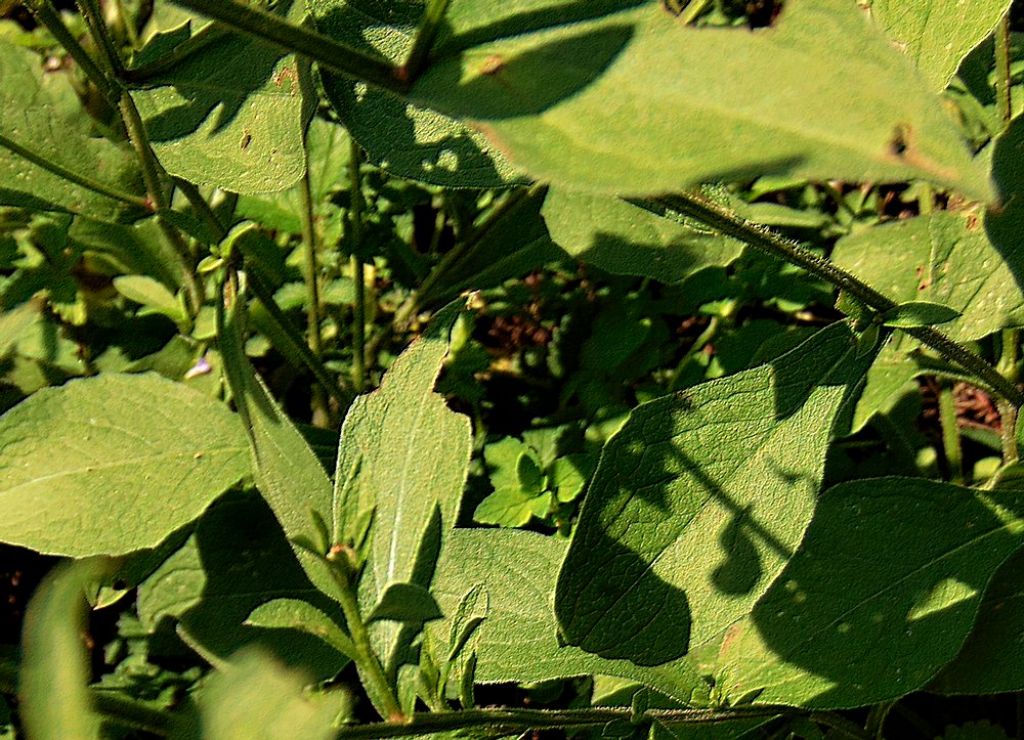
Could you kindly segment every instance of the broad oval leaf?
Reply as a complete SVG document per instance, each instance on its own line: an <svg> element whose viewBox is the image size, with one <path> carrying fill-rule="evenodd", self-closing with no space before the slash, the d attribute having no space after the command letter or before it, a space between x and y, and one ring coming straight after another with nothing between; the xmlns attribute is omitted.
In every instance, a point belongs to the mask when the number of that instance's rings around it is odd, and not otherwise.
<svg viewBox="0 0 1024 740"><path fill-rule="evenodd" d="M792 555L810 519L824 467L825 451L849 385L857 385L871 357L856 359L856 339L847 325L839 322L772 363L636 407L623 427L606 445L586 496L573 539L559 576L555 602L559 623L568 642L607 658L625 658L643 665L660 664L709 643L749 611Z"/></svg>
<svg viewBox="0 0 1024 740"><path fill-rule="evenodd" d="M0 205L48 211L64 211L85 215L103 221L121 221L145 215L141 205L144 192L138 167L130 149L92 135L89 121L78 108L78 100L65 73L44 74L40 57L29 50L0 40ZM68 180L60 173L68 173L79 182Z"/></svg>
<svg viewBox="0 0 1024 740"><path fill-rule="evenodd" d="M185 386L152 374L134 375L106 374L38 392L0 418L0 540L46 553L78 557L100 554L118 555L158 545L167 536L200 515L212 501L249 472L244 435L238 420L224 405Z"/></svg>
<svg viewBox="0 0 1024 740"><path fill-rule="evenodd" d="M800 550L755 608L750 618L736 626L724 640L716 681L727 697L755 696L758 703L837 708L861 706L893 699L923 687L955 656L974 623L985 588L998 567L1024 541L1024 494L1018 491L985 492L922 479L886 478L841 484L824 493Z"/></svg>
<svg viewBox="0 0 1024 740"><path fill-rule="evenodd" d="M977 340L1002 328L1024 324L1024 296L1013 273L1014 254L1003 255L989 240L979 214L972 210L965 213L944 212L877 226L840 240L833 249L832 260L897 302L925 301L940 304L959 312L960 316L942 325L942 331L957 341Z"/></svg>
<svg viewBox="0 0 1024 740"><path fill-rule="evenodd" d="M193 53L173 66L172 71L144 81L146 85L130 92L144 120L151 144L166 171L195 183L216 186L232 192L250 194L282 190L296 183L305 171L303 134L308 108L303 96L308 72L297 59L252 37L239 34L222 34L204 46L201 53ZM302 21L305 11L302 0L280 0L273 10L296 23ZM199 33L211 33L218 29L208 28Z"/></svg>
<svg viewBox="0 0 1024 740"><path fill-rule="evenodd" d="M981 166L971 160L956 128L907 60L847 0L793 0L772 30L758 34L736 29L689 29L658 2L587 23L572 23L475 46L438 60L412 90L413 100L471 121L501 150L532 176L578 189L632 195L658 194L705 182L767 173L820 179L839 178L855 182L925 179L986 201L993 195ZM761 60L757 75L750 72L750 59ZM843 59L843 64L818 64L820 59Z"/></svg>
<svg viewBox="0 0 1024 740"><path fill-rule="evenodd" d="M560 188L551 188L548 193L542 212L552 240L572 256L612 273L649 277L668 283L681 281L698 270L708 266L728 264L738 257L743 248L742 244L689 220L678 220L661 216L637 205L612 197L573 192Z"/></svg>
<svg viewBox="0 0 1024 740"><path fill-rule="evenodd" d="M965 56L988 36L1010 6L1010 0L974 0L962 3L948 0L873 0L870 7L871 15L893 40L913 61L932 89L938 92L946 88Z"/></svg>

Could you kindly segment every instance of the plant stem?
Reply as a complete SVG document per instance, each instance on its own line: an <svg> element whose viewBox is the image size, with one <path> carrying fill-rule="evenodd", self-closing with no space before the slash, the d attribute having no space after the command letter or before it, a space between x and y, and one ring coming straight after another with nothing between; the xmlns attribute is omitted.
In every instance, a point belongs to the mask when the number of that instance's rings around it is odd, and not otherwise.
<svg viewBox="0 0 1024 740"><path fill-rule="evenodd" d="M141 702L127 698L115 693L94 689L90 691L96 710L108 719L120 726L142 731L163 737L169 736L172 728L172 718L170 714L153 708ZM19 667L13 663L3 660L0 664L0 694L16 695L18 690L18 679Z"/></svg>
<svg viewBox="0 0 1024 740"><path fill-rule="evenodd" d="M362 189L362 183L360 167L362 160L362 151L355 139L350 139L350 201L349 219L351 234L352 253L351 258L355 295L353 322L353 353L352 380L355 391L360 394L365 388L366 360L366 340L365 335L366 313L365 266L360 254L363 238L363 221L365 206Z"/></svg>
<svg viewBox="0 0 1024 740"><path fill-rule="evenodd" d="M885 312L897 306L896 302L824 258L820 257L766 228L749 222L694 193L688 193L653 202L653 210L666 209L699 221L723 233L775 257L782 258L835 285L863 304L879 312ZM998 394L1017 407L1024 405L1024 394L980 356L931 327L902 330L938 352L943 356L979 378ZM641 207L651 207L651 203L640 201Z"/></svg>
<svg viewBox="0 0 1024 740"><path fill-rule="evenodd" d="M230 0L171 0L176 4L186 7L216 20L236 30L249 34L288 51L297 53L333 70L397 93L406 92L409 86L401 77L396 68L385 62L314 31L294 25L268 12Z"/></svg>
<svg viewBox="0 0 1024 740"><path fill-rule="evenodd" d="M339 587L337 595L353 643L355 655L352 656L361 680L372 703L388 725L406 726L407 719L400 707L395 694L373 649L367 628L360 613L354 588L346 563L329 559L331 566L330 571ZM370 734L364 737L384 737Z"/></svg>
<svg viewBox="0 0 1024 740"><path fill-rule="evenodd" d="M120 78L124 71L124 66L119 52L110 33L98 4L97 0L75 0L80 12L90 30L92 37L100 46L115 78Z"/></svg>
<svg viewBox="0 0 1024 740"><path fill-rule="evenodd" d="M1009 10L1001 19L995 30L995 58L996 74L995 87L998 110L1005 130L1012 118L1012 98L1010 60L1010 46L1011 34Z"/></svg>
<svg viewBox="0 0 1024 740"><path fill-rule="evenodd" d="M227 229L199 190L197 186L188 180L178 178L174 178L175 185L187 199L192 207L199 215L208 228L211 235L218 243L227 235Z"/></svg>
<svg viewBox="0 0 1024 740"><path fill-rule="evenodd" d="M89 80L99 91L113 108L117 108L117 101L120 96L120 88L96 63L71 33L53 6L51 0L29 0L25 4L35 17L54 37L71 57Z"/></svg>
<svg viewBox="0 0 1024 740"><path fill-rule="evenodd" d="M403 723L380 723L346 727L338 731L335 737L339 740L373 740L421 735L477 728L499 730L504 734L519 734L530 730L601 727L611 722L630 722L636 719L631 708L598 708L584 709L548 710L509 708L491 708L435 713L416 713ZM668 710L648 710L640 720L657 721L668 724L714 724L743 718L776 716L783 710L768 707L742 711L733 710L727 711L696 709Z"/></svg>
<svg viewBox="0 0 1024 740"><path fill-rule="evenodd" d="M51 173L76 185L118 201L148 211L152 211L152 204L145 199L138 196L123 192L70 170L27 149L0 133L0 148L5 148L35 165Z"/></svg>
<svg viewBox="0 0 1024 740"><path fill-rule="evenodd" d="M319 282L318 243L307 147L305 172L300 182L300 199L302 230L302 236L304 244L304 278L306 286L307 339L311 353L319 362L323 355L323 342L321 330L321 304ZM313 387L311 402L314 426L329 427L329 413L324 395L318 387Z"/></svg>
<svg viewBox="0 0 1024 740"><path fill-rule="evenodd" d="M400 69L399 74L404 74L404 78L415 81L424 69L427 57L436 38L450 0L429 0L411 49L405 62Z"/></svg>
<svg viewBox="0 0 1024 740"><path fill-rule="evenodd" d="M948 465L951 483L963 484L963 462L954 395L951 388L944 385L939 391L938 405L944 455Z"/></svg>

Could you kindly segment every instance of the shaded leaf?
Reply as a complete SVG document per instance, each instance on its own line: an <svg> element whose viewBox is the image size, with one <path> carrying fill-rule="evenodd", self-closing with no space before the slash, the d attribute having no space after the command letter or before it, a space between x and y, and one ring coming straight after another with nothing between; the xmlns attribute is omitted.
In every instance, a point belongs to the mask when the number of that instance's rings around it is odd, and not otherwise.
<svg viewBox="0 0 1024 740"><path fill-rule="evenodd" d="M998 567L1024 540L1024 495L1014 490L992 494L924 479L884 478L840 484L823 495L800 550L757 605L749 619L735 626L723 644L716 681L727 697L755 696L758 703L837 708L861 706L896 698L925 686L955 656L974 623L983 592Z"/></svg>
<svg viewBox="0 0 1024 740"><path fill-rule="evenodd" d="M154 374L136 375L106 374L39 391L0 419L0 539L47 553L81 557L97 554L118 555L158 545L168 535L199 516L213 500L250 471L244 452L245 438L236 419L221 403ZM148 423L140 424L139 409L145 409Z"/></svg>
<svg viewBox="0 0 1024 740"><path fill-rule="evenodd" d="M132 206L108 194L72 182L18 154L5 140L29 151L34 157L96 184L102 189L116 191L130 198L141 198L143 193L140 175L131 149L94 136L87 117L81 114L78 100L65 74L44 75L40 57L32 51L0 41L0 159L0 204L44 211L64 211L86 215L104 221L119 221L141 216L144 212L138 205Z"/></svg>
<svg viewBox="0 0 1024 740"><path fill-rule="evenodd" d="M742 244L689 220L681 221L663 217L620 199L574 192L560 188L551 188L548 193L542 212L553 241L572 256L612 273L648 277L668 283L681 281L698 270L711 265L727 265L739 256L743 248Z"/></svg>
<svg viewBox="0 0 1024 740"><path fill-rule="evenodd" d="M849 387L857 385L871 358L855 360L856 338L846 323L834 324L771 363L638 406L620 431L606 444L587 494L559 579L555 606L562 632L570 643L608 658L625 658L647 666L678 658L696 647L712 643L729 625L746 615L791 557L811 517L823 472L825 452Z"/></svg>
<svg viewBox="0 0 1024 740"><path fill-rule="evenodd" d="M318 637L340 653L351 658L355 652L350 638L339 625L322 611L308 602L296 599L279 598L262 604L252 611L246 620L247 625L272 629L294 629L310 633Z"/></svg>
<svg viewBox="0 0 1024 740"><path fill-rule="evenodd" d="M386 587L378 603L366 618L367 622L386 620L416 625L442 617L438 605L427 589L412 583L393 583Z"/></svg>
<svg viewBox="0 0 1024 740"><path fill-rule="evenodd" d="M909 301L900 304L892 309L883 313L880 318L884 326L899 328L917 328L943 324L954 320L961 315L958 311L942 304L925 301Z"/></svg>
<svg viewBox="0 0 1024 740"><path fill-rule="evenodd" d="M590 22L563 25L474 46L436 61L411 91L413 100L474 122L493 143L533 177L581 189L629 195L657 194L704 182L770 174L863 181L928 180L989 201L992 191L979 165L971 161L959 135L936 98L880 31L868 25L855 5L841 0L803 0L790 4L771 33L751 33L735 29L689 28L656 2ZM762 60L758 75L749 74L749 59ZM844 60L842 65L809 63L824 58ZM841 89L844 105L833 104Z"/></svg>

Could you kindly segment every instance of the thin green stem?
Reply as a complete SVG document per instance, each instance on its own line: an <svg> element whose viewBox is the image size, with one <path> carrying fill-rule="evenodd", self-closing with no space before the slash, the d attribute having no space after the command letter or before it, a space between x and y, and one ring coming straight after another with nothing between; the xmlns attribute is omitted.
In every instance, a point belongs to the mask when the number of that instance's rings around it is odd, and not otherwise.
<svg viewBox="0 0 1024 740"><path fill-rule="evenodd" d="M33 164L40 167L57 176L83 188L126 204L149 211L152 211L152 204L144 198L120 191L105 184L68 169L24 147L0 133L0 148L4 148Z"/></svg>
<svg viewBox="0 0 1024 740"><path fill-rule="evenodd" d="M71 57L89 80L99 91L111 106L115 108L120 94L120 88L96 63L91 56L71 33L52 4L51 0L28 0L25 4L35 17L54 37Z"/></svg>
<svg viewBox="0 0 1024 740"><path fill-rule="evenodd" d="M281 48L302 55L328 68L385 89L400 93L406 92L409 86L395 67L383 61L314 31L294 25L268 12L230 0L171 0L176 4L186 7L216 20L234 29L256 37Z"/></svg>
<svg viewBox="0 0 1024 740"><path fill-rule="evenodd" d="M304 250L304 275L307 303L307 341L312 352L318 358L322 356L322 346L319 277L317 239L314 210L308 166L306 172L300 182L301 219Z"/></svg>
<svg viewBox="0 0 1024 740"><path fill-rule="evenodd" d="M353 643L355 655L352 656L361 680L371 701L388 725L405 726L407 719L400 706L393 689L373 648L366 625L361 616L355 591L346 563L332 560L330 571L339 587L337 595ZM369 734L367 737L384 737Z"/></svg>
<svg viewBox="0 0 1024 740"><path fill-rule="evenodd" d="M107 691L92 689L91 694L96 710L107 719L120 726L153 734L162 737L170 736L173 720L171 714L153 708L141 702ZM0 694L16 695L18 690L18 681L19 665L4 660L0 665Z"/></svg>
<svg viewBox="0 0 1024 740"><path fill-rule="evenodd" d="M350 199L349 222L351 230L352 253L351 258L355 295L353 322L353 354L352 377L353 385L357 393L361 393L365 388L366 365L366 303L365 266L360 253L363 239L363 222L365 205L362 188L361 168L362 152L355 140L350 139Z"/></svg>
<svg viewBox="0 0 1024 740"><path fill-rule="evenodd" d="M939 416L942 435L943 450L948 467L951 482L958 484L963 484L963 461L961 443L954 395L950 387L945 386L940 389L938 400Z"/></svg>
<svg viewBox="0 0 1024 740"><path fill-rule="evenodd" d="M208 228L211 236L218 242L226 236L227 230L225 226L204 197L196 185L187 180L179 178L174 178L175 185L186 198L192 207L196 211Z"/></svg>
<svg viewBox="0 0 1024 740"><path fill-rule="evenodd" d="M425 67L428 55L435 41L450 0L430 0L426 8L412 46L405 62L400 69L406 79L415 81Z"/></svg>
<svg viewBox="0 0 1024 740"><path fill-rule="evenodd" d="M996 82L995 86L998 110L1004 129L1008 126L1012 118L1011 57L1010 48L1011 33L1009 11L1001 19L995 30L995 50Z"/></svg>
<svg viewBox="0 0 1024 740"><path fill-rule="evenodd" d="M863 304L881 313L896 307L897 303L825 258L820 257L764 227L749 222L696 194L690 193L651 202L639 202L641 206L658 211L668 210L694 219L766 253L790 262L838 287ZM1024 404L1024 394L980 356L931 327L902 330L935 350L948 360L962 367L983 381L998 394L1018 407Z"/></svg>
<svg viewBox="0 0 1024 740"><path fill-rule="evenodd" d="M603 727L611 722L631 723L637 720L631 708L597 708L584 709L546 710L533 709L503 708L472 709L455 712L416 713L403 723L379 723L345 727L334 736L339 740L375 740L387 738L408 737L456 730L489 729L508 734L518 734L531 730ZM640 718L640 722L658 721L665 724L679 724L710 725L744 718L777 716L782 710L766 707L747 710L734 710L724 711L697 709L667 710L649 710Z"/></svg>
<svg viewBox="0 0 1024 740"><path fill-rule="evenodd" d="M80 12L90 30L92 37L102 49L115 78L120 78L124 70L123 61L109 30L97 0L75 0Z"/></svg>
<svg viewBox="0 0 1024 740"><path fill-rule="evenodd" d="M114 0L114 6L116 9L118 19L123 26L125 34L130 45L135 49L139 49L139 42L138 31L135 25L134 19L131 18L124 4L124 0Z"/></svg>
<svg viewBox="0 0 1024 740"><path fill-rule="evenodd" d="M711 318L707 326L690 347L673 372L668 385L668 391L676 391L683 371L693 357L702 351L706 345L710 343L717 334L721 325L721 318L717 316Z"/></svg>
<svg viewBox="0 0 1024 740"><path fill-rule="evenodd" d="M346 408L352 399L334 380L322 361L313 354L295 326L281 310L275 301L272 293L254 269L247 272L249 284L253 294L266 311L278 330L275 338L286 345L311 373L323 389L339 403L342 408Z"/></svg>

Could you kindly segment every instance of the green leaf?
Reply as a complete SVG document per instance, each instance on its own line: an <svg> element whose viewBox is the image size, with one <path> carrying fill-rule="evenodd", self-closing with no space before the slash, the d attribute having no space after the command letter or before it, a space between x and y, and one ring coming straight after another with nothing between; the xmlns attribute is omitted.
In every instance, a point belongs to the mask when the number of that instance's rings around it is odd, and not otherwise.
<svg viewBox="0 0 1024 740"><path fill-rule="evenodd" d="M743 248L742 244L689 220L683 221L666 218L620 199L574 192L560 188L552 188L548 193L542 212L554 242L575 258L594 265L610 273L650 277L666 283L679 282L698 270L711 265L727 265L739 256Z"/></svg>
<svg viewBox="0 0 1024 740"><path fill-rule="evenodd" d="M758 703L837 708L861 706L894 699L923 687L955 656L975 621L983 591L997 568L1024 540L1024 493L999 490L998 495L921 479L883 478L840 484L823 495L800 550L757 605L749 619L735 626L724 642L716 682L726 696L754 695Z"/></svg>
<svg viewBox="0 0 1024 740"><path fill-rule="evenodd" d="M884 326L899 328L918 328L947 323L961 316L960 312L945 305L926 301L910 301L901 304L881 314L880 319Z"/></svg>
<svg viewBox="0 0 1024 740"><path fill-rule="evenodd" d="M858 383L868 362L855 360L856 339L847 324L838 322L771 363L638 406L622 429L606 444L592 480L559 579L554 607L567 642L607 658L625 658L645 666L676 659L694 648L712 643L728 626L748 613L791 557L811 517L823 472L825 452L849 386Z"/></svg>
<svg viewBox="0 0 1024 740"><path fill-rule="evenodd" d="M221 740L249 740L256 737L266 740L290 740L294 738L329 740L337 735L336 720L345 719L350 709L350 698L343 692L332 696L307 694L305 688L309 682L307 677L283 667L267 656L257 651L246 651L224 670L214 674L199 695L202 736Z"/></svg>
<svg viewBox="0 0 1024 740"><path fill-rule="evenodd" d="M560 25L552 18L550 28L477 45L437 59L412 90L412 100L473 122L493 144L533 177L592 192L638 195L661 193L704 182L771 174L859 182L922 179L989 201L993 192L979 164L972 162L958 132L936 98L880 31L868 25L855 5L841 0L802 0L788 6L772 32L685 27L658 2L591 22ZM759 74L749 74L750 59L760 60ZM812 60L841 59L843 64L808 63ZM834 104L839 90L844 104Z"/></svg>
<svg viewBox="0 0 1024 740"><path fill-rule="evenodd" d="M224 362L224 369L235 403L248 431L251 460L257 487L283 528L300 563L312 582L326 595L337 594L338 586L325 559L294 543L301 540L322 547L324 556L332 543L323 543L316 522L328 520L332 506L332 487L328 476L302 435L275 401L263 383L256 375L244 351L241 322L243 316L237 302L227 317L224 310L218 310L217 333Z"/></svg>
<svg viewBox="0 0 1024 740"><path fill-rule="evenodd" d="M304 669L319 680L331 678L348 663L347 653L334 641L326 639L326 623L302 612L303 628L290 628L280 614L274 624L254 624L250 617L269 598L291 604L301 603L325 615L338 612L336 604L310 584L267 504L256 494L230 494L217 501L201 519L187 541L139 586L137 604L140 621L147 631L156 633L165 619L178 623L195 645L224 662L242 647L254 645L270 652L286 664Z"/></svg>
<svg viewBox="0 0 1024 740"><path fill-rule="evenodd" d="M834 262L898 302L926 301L941 304L959 312L960 316L943 325L942 331L958 342L979 339L1002 328L1024 324L1024 296L1015 278L1011 262L989 240L978 213L969 211L964 213L944 212L877 226L841 240L836 244L832 256Z"/></svg>
<svg viewBox="0 0 1024 740"><path fill-rule="evenodd" d="M944 90L956 73L964 57L990 34L1010 5L1010 0L976 0L970 3L948 2L944 0L916 0L910 3L899 0L873 0L870 7L872 17L913 61L931 88L937 92Z"/></svg>
<svg viewBox="0 0 1024 740"><path fill-rule="evenodd" d="M153 278L141 275L124 275L114 279L114 288L124 297L143 306L152 312L164 315L179 324L186 324L187 316L182 305L175 295L166 288L164 284Z"/></svg>
<svg viewBox="0 0 1024 740"><path fill-rule="evenodd" d="M44 75L41 57L31 51L0 41L0 79L4 80L0 94L0 205L47 211L64 211L86 215L104 221L121 221L143 215L141 178L130 148L94 136L87 116L83 115L67 75L54 73ZM78 180L74 183L59 174L66 171Z"/></svg>
<svg viewBox="0 0 1024 740"><path fill-rule="evenodd" d="M551 492L530 492L516 486L515 488L499 488L485 498L476 508L473 517L476 522L483 524L491 524L509 527L522 527L529 523L533 517L543 518L551 511L552 497Z"/></svg>
<svg viewBox="0 0 1024 740"><path fill-rule="evenodd" d="M474 602L486 605L476 610L481 621L471 635L477 656L476 679L479 683L530 682L599 674L623 677L644 683L685 704L707 704L709 687L686 658L653 667L642 667L624 660L607 660L560 643L550 603L559 563L565 553L564 541L520 530L497 529L455 529L445 541L431 590L447 619L426 624L431 643L438 646L440 661L465 641L458 627L467 621L457 618L469 588L475 588ZM461 669L452 672L457 681Z"/></svg>
<svg viewBox="0 0 1024 740"><path fill-rule="evenodd" d="M292 629L307 632L318 637L341 654L351 658L355 652L351 639L338 624L319 609L305 601L296 599L278 598L260 605L249 614L245 624L257 627L276 629Z"/></svg>
<svg viewBox="0 0 1024 740"><path fill-rule="evenodd" d="M326 96L346 127L366 151L371 162L396 175L446 187L499 187L523 181L521 176L487 141L484 136L465 124L430 109L410 104L393 94L320 69ZM383 4L369 0L306 0L319 31L353 46L381 56L396 65L405 61L425 6L424 0L405 0L401 3Z"/></svg>
<svg viewBox="0 0 1024 740"><path fill-rule="evenodd" d="M572 454L565 457L559 458L553 464L551 475L552 479L552 489L556 492L557 500L562 503L566 503L576 499L582 491L596 467L594 458L587 454Z"/></svg>
<svg viewBox="0 0 1024 740"><path fill-rule="evenodd" d="M415 625L421 625L425 622L441 618L442 614L436 602L427 589L412 583L393 583L386 587L378 603L366 619L367 622L386 620Z"/></svg>
<svg viewBox="0 0 1024 740"><path fill-rule="evenodd" d="M245 439L236 417L219 402L153 374L135 375L106 374L42 390L0 418L0 540L46 553L80 557L98 554L118 555L158 545L169 534L199 516L211 502L250 471L244 449ZM140 411L144 410L146 422L141 424Z"/></svg>
<svg viewBox="0 0 1024 740"><path fill-rule="evenodd" d="M949 663L929 686L929 690L949 694L987 694L1024 690L1024 666L1019 659L1024 642L1024 550L1019 550L1002 564L986 590L974 627L958 655Z"/></svg>
<svg viewBox="0 0 1024 740"><path fill-rule="evenodd" d="M162 165L171 174L198 184L211 185L242 194L262 193L285 189L296 183L305 171L303 135L307 111L304 94L308 72L296 58L247 35L226 34L208 43L200 53L191 54L166 73L130 92L144 120L151 143ZM301 0L280 0L273 11L298 24L306 13Z"/></svg>
<svg viewBox="0 0 1024 740"><path fill-rule="evenodd" d="M36 591L26 613L22 648L23 652L22 669L19 678L20 713L24 728L30 737L43 740L71 738L100 738L101 721L88 690L90 670L85 644L82 638L87 626L87 611L86 590L103 576L108 567L103 561L94 559L58 565Z"/></svg>

